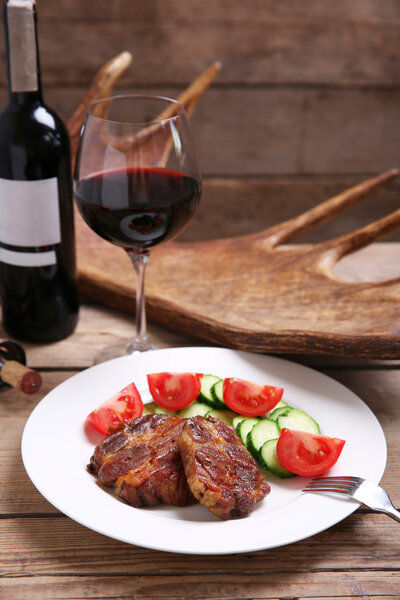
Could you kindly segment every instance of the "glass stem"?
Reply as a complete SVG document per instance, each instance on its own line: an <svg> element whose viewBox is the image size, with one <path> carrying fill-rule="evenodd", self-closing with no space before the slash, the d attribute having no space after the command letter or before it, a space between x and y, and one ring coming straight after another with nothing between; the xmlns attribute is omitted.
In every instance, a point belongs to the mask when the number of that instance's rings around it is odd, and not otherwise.
<svg viewBox="0 0 400 600"><path fill-rule="evenodd" d="M147 335L145 300L144 286L145 282L145 269L149 258L149 254L136 254L128 252L128 253L135 271L136 283L136 311L135 315L136 321L136 335L132 343L128 346L127 351L130 354L137 351L141 352L146 351L152 348Z"/></svg>

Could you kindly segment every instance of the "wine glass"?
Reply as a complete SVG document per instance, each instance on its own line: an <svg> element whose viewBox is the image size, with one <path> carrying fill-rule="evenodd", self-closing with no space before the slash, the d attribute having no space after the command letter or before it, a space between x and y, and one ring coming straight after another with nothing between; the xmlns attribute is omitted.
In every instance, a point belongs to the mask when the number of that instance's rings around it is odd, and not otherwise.
<svg viewBox="0 0 400 600"><path fill-rule="evenodd" d="M201 180L194 156L189 128L184 108L180 103L167 97L138 95L118 95L105 98L90 104L80 138L74 177L74 195L80 214L91 229L101 237L126 251L131 260L136 276L136 337L124 350L128 354L152 348L147 334L144 287L145 269L151 250L158 245L174 238L186 228L196 212L201 194ZM118 355L125 353L120 348Z"/></svg>

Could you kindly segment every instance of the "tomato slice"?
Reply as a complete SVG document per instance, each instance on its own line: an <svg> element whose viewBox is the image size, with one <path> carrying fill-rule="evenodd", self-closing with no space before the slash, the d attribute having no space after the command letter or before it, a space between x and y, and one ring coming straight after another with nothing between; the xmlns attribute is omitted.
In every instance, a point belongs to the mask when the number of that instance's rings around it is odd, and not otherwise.
<svg viewBox="0 0 400 600"><path fill-rule="evenodd" d="M223 399L226 405L232 410L238 413L249 417L262 415L276 406L281 399L283 394L283 388L266 385L262 385L246 380L235 378L225 378L223 384Z"/></svg>
<svg viewBox="0 0 400 600"><path fill-rule="evenodd" d="M188 406L197 399L200 392L202 374L196 373L179 373L164 372L148 374L147 378L150 392L155 402L163 408L170 410L180 410Z"/></svg>
<svg viewBox="0 0 400 600"><path fill-rule="evenodd" d="M283 428L279 437L276 448L278 459L285 468L296 474L304 476L314 476L322 474L332 467L337 461L345 444L344 440L307 432Z"/></svg>
<svg viewBox="0 0 400 600"><path fill-rule="evenodd" d="M87 420L95 429L102 433L108 434L110 427L115 427L123 422L127 422L142 415L143 409L143 403L140 395L134 383L132 382L106 401L98 408L88 415Z"/></svg>

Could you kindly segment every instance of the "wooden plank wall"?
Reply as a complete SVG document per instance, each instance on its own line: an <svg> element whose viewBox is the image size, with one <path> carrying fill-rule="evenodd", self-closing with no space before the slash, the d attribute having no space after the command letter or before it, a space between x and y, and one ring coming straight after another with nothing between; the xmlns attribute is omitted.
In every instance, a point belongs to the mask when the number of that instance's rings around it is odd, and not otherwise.
<svg viewBox="0 0 400 600"><path fill-rule="evenodd" d="M191 121L199 163L204 177L204 191L201 211L182 239L207 239L255 231L300 212L367 176L400 164L400 2L396 0L323 0L175 0L37 0L43 81L46 100L65 119L71 112L100 65L124 49L133 53L133 64L119 84L119 91L161 93L175 96L210 63L219 59L223 66L216 82L200 103ZM396 209L400 198L400 179L333 222L298 241L312 241L347 231ZM0 75L0 101L6 103L5 71L2 67ZM0 60L4 66L3 38ZM400 239L396 233L388 239Z"/></svg>

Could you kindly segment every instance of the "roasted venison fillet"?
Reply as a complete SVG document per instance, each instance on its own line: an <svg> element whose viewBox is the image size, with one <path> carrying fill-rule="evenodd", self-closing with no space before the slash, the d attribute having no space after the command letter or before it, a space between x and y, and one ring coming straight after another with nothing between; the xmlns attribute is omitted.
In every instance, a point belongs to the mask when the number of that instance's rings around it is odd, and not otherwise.
<svg viewBox="0 0 400 600"><path fill-rule="evenodd" d="M226 520L247 516L253 509L256 503L263 499L270 491L270 487L265 480L264 476L260 474L256 463L235 432L233 428L212 417L195 416L187 419L178 443L187 480L193 494L199 502L219 518Z"/></svg>
<svg viewBox="0 0 400 600"><path fill-rule="evenodd" d="M113 433L107 436L95 449L88 468L93 473L97 474L101 483L107 486L114 486L116 495L129 504L135 507L151 506L161 503L183 506L196 502L187 483L177 443L185 423L184 419L176 416L170 417L163 414L143 416L121 426Z"/></svg>

